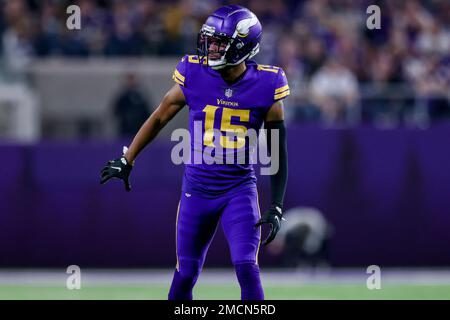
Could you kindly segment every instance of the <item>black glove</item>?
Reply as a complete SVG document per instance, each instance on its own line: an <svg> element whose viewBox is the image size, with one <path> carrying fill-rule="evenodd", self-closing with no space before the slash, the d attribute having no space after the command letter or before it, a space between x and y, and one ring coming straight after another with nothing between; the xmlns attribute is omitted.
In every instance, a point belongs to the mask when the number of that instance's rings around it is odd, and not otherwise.
<svg viewBox="0 0 450 320"><path fill-rule="evenodd" d="M271 242L273 241L281 226L281 220L285 220L282 216L282 211L280 207L275 205L271 205L269 209L264 212L260 219L255 225L255 227L259 227L263 224L268 223L270 224L271 228L270 232L267 238L263 241L262 245L267 245Z"/></svg>
<svg viewBox="0 0 450 320"><path fill-rule="evenodd" d="M129 181L129 176L133 167L134 166L130 165L124 156L113 160L108 161L108 162L101 172L101 179L100 183L103 184L112 178L117 178L123 180L125 187L126 191L130 191L131 187Z"/></svg>

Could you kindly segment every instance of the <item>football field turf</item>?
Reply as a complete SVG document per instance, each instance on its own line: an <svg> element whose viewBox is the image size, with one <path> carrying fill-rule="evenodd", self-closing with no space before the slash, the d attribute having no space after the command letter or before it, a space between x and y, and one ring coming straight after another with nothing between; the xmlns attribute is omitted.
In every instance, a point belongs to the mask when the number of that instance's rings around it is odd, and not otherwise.
<svg viewBox="0 0 450 320"><path fill-rule="evenodd" d="M380 290L369 290L366 286L367 275L363 271L339 272L313 274L294 272L287 272L271 271L262 275L266 299L450 299L450 272L444 271L389 271L382 275L382 284ZM165 271L103 271L95 270L82 273L81 290L67 290L65 280L67 276L64 272L52 271L19 271L0 272L0 299L154 299L166 299L169 286L171 271ZM234 275L231 270L206 272L200 278L194 292L194 299L213 299L217 300L238 299L241 294Z"/></svg>
<svg viewBox="0 0 450 320"><path fill-rule="evenodd" d="M446 299L450 299L450 285L429 286L425 285L390 285L378 290L369 291L366 287L352 285L307 285L299 287L275 286L265 286L266 299L334 299ZM168 287L151 285L152 286L90 286L77 290L70 291L63 287L49 286L0 286L0 299L69 299L104 299L108 300L115 299L136 299L140 300L153 299L166 300ZM238 298L240 294L238 288L224 285L218 286L203 285L198 287L194 292L195 299L234 300Z"/></svg>

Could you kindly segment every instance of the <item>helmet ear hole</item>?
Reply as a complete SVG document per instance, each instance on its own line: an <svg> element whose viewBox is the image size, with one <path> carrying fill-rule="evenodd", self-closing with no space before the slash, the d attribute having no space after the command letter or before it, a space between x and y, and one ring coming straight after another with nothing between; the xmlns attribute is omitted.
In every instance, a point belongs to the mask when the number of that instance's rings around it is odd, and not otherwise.
<svg viewBox="0 0 450 320"><path fill-rule="evenodd" d="M244 45L245 44L241 41L239 41L236 45L236 47L239 51Z"/></svg>

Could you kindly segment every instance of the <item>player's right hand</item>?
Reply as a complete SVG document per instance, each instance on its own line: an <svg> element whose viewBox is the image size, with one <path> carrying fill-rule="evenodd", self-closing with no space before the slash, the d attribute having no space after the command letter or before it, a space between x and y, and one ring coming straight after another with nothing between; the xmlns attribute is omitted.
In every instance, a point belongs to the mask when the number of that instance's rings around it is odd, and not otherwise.
<svg viewBox="0 0 450 320"><path fill-rule="evenodd" d="M103 184L112 178L117 178L124 181L126 191L130 191L131 187L129 181L129 176L133 167L132 165L128 163L128 162L124 156L113 160L108 161L108 162L101 172L101 179L100 183Z"/></svg>

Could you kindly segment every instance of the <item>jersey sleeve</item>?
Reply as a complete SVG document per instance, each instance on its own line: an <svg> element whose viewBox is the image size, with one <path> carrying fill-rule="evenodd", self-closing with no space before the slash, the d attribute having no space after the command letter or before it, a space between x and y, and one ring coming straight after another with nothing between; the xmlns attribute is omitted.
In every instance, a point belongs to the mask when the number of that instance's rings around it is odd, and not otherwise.
<svg viewBox="0 0 450 320"><path fill-rule="evenodd" d="M275 82L274 96L273 97L274 102L278 101L285 98L289 95L290 95L290 90L288 82L285 73L282 68L279 68L276 81Z"/></svg>
<svg viewBox="0 0 450 320"><path fill-rule="evenodd" d="M178 64L175 69L172 75L172 79L182 87L186 87L187 69L188 58L187 56L183 56L183 57Z"/></svg>

